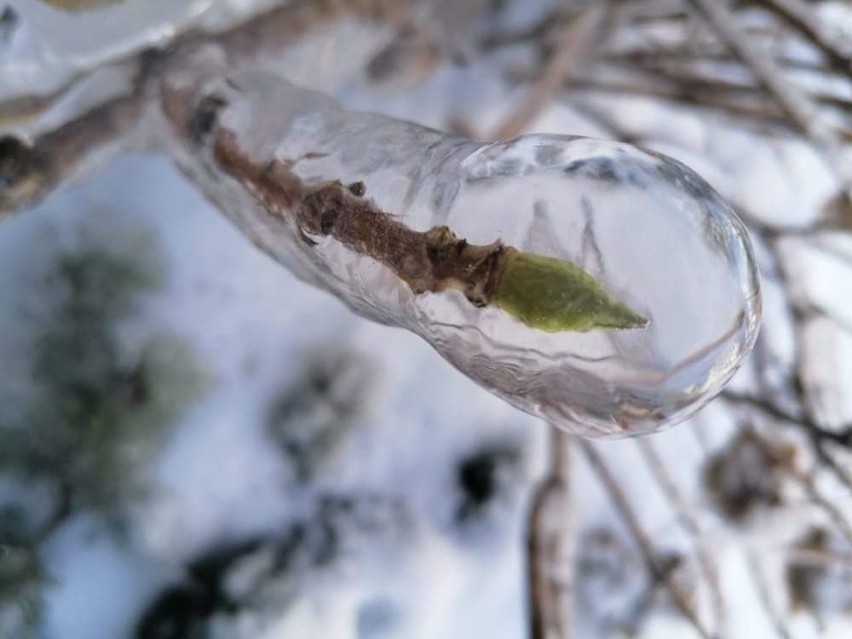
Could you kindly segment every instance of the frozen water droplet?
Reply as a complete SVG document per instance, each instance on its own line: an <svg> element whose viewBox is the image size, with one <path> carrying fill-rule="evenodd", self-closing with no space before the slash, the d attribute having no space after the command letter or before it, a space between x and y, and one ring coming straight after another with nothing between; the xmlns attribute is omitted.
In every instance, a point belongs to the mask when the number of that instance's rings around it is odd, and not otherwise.
<svg viewBox="0 0 852 639"><path fill-rule="evenodd" d="M280 222L298 214L279 210L270 219L269 202L258 208L260 184L240 190L208 169L191 168L201 155L177 154L182 165L207 187L208 192L256 243L304 279L328 289L365 317L414 330L464 373L519 408L572 431L595 437L647 433L688 417L721 389L753 346L761 313L758 278L746 230L720 196L689 168L669 158L624 144L567 136L533 135L495 144L481 144L389 118L344 110L324 96L292 87L273 75L246 73L236 78L232 107L222 109L219 126L262 168L275 158L306 185L330 185L335 204L322 210L339 210L339 200L357 196L369 214L340 224L338 217L317 218L306 228ZM462 238L470 248L503 245L521 257L521 274L482 277L482 288L458 286L459 271L453 272L454 285L432 285L442 269L424 265L424 244L449 238ZM574 293L586 296L579 308L563 308L535 295L545 290L574 304ZM333 190L357 182L356 192L338 197ZM216 89L228 102L228 87Z"/></svg>
<svg viewBox="0 0 852 639"><path fill-rule="evenodd" d="M533 330L494 308L470 310L439 295L425 297L419 302L429 320L419 329L450 361L515 405L567 429L589 435L622 435L648 432L684 419L716 394L752 348L759 324L760 306L758 278L745 228L717 193L692 170L670 158L623 144L580 138L535 135L479 148L461 163L461 184L446 217L451 228L472 243L501 240L524 251L561 258L579 265L618 298L650 322L642 329L549 333Z"/></svg>

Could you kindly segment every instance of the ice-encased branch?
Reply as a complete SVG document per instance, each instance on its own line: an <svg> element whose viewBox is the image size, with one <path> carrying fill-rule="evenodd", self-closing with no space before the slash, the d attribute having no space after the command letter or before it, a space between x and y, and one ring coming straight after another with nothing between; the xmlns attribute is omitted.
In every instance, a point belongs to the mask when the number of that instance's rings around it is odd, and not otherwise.
<svg viewBox="0 0 852 639"><path fill-rule="evenodd" d="M575 593L576 537L578 512L572 501L570 484L571 470L570 450L573 446L573 437L555 427L550 434L550 463L545 476L535 490L527 520L527 589L529 612L530 639L571 639L577 635L575 608Z"/></svg>
<svg viewBox="0 0 852 639"><path fill-rule="evenodd" d="M180 166L215 197L221 184L236 186L251 196L253 206L242 206L233 221L262 247L296 270L301 268L294 256L310 252L318 280L347 299L365 296L346 289L352 277L331 275L334 258L324 254L330 245L347 253L349 259L368 259L387 268L414 296L456 289L473 307L497 306L530 327L547 331L642 328L648 321L617 300L581 268L565 260L522 252L498 239L478 246L457 235L445 224L434 224L417 231L405 205L385 209L368 195L364 180L345 182L342 177L358 171L359 160L344 155L364 152L383 137L388 143L381 156L367 163L399 168L391 149L406 139L413 145L405 150L413 158L425 159L423 151L444 145L452 149L443 165L449 170L459 149L469 156L476 143L454 139L421 127L379 116L349 112L322 95L295 87L270 73L231 74L204 82L204 72L194 65L191 70L166 81L163 96L164 111L174 131L177 144L171 145ZM281 107L268 114L256 107L268 104ZM459 178L451 169L446 176L448 186ZM288 249L280 251L281 235L288 235ZM413 180L408 189L413 192L422 186ZM226 212L233 211L233 204L220 202ZM391 307L386 303L376 303L372 309ZM372 319L387 319L367 310ZM299 176L300 165L312 166ZM216 181L204 180L205 175L217 176ZM393 322L404 323L400 314ZM388 186L378 180L379 190ZM371 169L363 166L365 177Z"/></svg>
<svg viewBox="0 0 852 639"><path fill-rule="evenodd" d="M733 372L750 345L756 319L756 282L743 230L719 197L688 169L668 159L624 145L564 136L533 136L495 145L475 142L383 116L346 110L326 96L292 86L274 73L249 70L233 72L209 49L166 78L162 95L166 125L172 130L167 147L178 165L253 243L306 281L330 291L360 314L376 321L407 328L420 335L463 372L518 407L587 434L642 432L687 415ZM649 214L664 217L672 204L681 209L697 243L721 242L706 255L724 270L733 269L734 313L706 343L689 345L689 353L660 358L643 309L631 310L624 289L600 247L610 232L626 236L607 221L608 232L596 238L594 208L607 208L589 195L601 182L614 194L638 189L640 198L652 197ZM564 217L585 216L587 229L569 239L583 244L579 253L559 248L558 231L542 231L551 205ZM621 338L605 338L604 332L648 332L639 362L624 356L630 349ZM582 342L542 333L567 331L592 331ZM493 194L506 189L507 200L496 201ZM537 236L549 232L550 249ZM507 232L506 223L514 224L520 232ZM622 276L636 276L633 267Z"/></svg>

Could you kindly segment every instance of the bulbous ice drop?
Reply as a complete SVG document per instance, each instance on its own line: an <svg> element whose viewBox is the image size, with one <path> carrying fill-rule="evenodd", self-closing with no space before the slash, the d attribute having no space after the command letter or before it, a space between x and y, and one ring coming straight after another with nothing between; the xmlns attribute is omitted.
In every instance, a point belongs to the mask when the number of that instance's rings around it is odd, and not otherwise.
<svg viewBox="0 0 852 639"><path fill-rule="evenodd" d="M447 220L461 235L476 238L485 219L501 229L503 239L533 253L557 256L578 264L649 322L643 329L551 334L522 330L516 325L503 331L503 340L494 339L495 360L503 362L506 370L523 366L530 374L514 379L476 358L454 361L513 397L512 403L564 427L589 435L612 436L649 432L684 419L710 400L732 376L755 342L760 316L759 282L746 229L720 196L692 170L671 158L623 144L587 139L536 135L481 148L463 161L464 181ZM482 216L479 223L463 212L475 206ZM483 324L505 323L494 316Z"/></svg>
<svg viewBox="0 0 852 639"><path fill-rule="evenodd" d="M204 143L214 151L176 154L179 162L257 244L306 280L330 290L363 316L418 333L461 371L515 406L573 432L591 436L619 436L649 432L685 418L713 397L733 374L755 342L760 313L758 278L746 230L720 196L693 171L673 159L625 144L569 136L532 135L493 144L478 143L381 116L347 111L326 97L293 87L268 74L244 73L198 90L194 105L215 104L217 123ZM588 299L571 309L575 291ZM255 177L247 166L266 167ZM492 255L504 261L492 270ZM456 261L446 268L447 253Z"/></svg>

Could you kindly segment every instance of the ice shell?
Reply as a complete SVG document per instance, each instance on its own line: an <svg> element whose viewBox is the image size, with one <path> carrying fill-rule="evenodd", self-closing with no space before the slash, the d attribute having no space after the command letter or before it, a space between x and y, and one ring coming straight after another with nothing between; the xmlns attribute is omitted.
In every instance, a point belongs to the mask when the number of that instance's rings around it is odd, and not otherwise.
<svg viewBox="0 0 852 639"><path fill-rule="evenodd" d="M482 144L383 116L349 111L325 96L289 85L273 74L243 73L234 84L243 88L222 118L222 126L234 131L259 167L273 160L284 163L304 184L359 184L358 192L392 221L418 233L443 225L470 244L485 245L498 241L521 252L571 262L593 277L605 290L643 321L630 330L570 330L553 332L519 320L524 314L500 309L500 298L478 307L453 287L414 292L388 261L327 234L305 243L292 220L284 225L238 183L208 178L216 169L193 170L193 176L257 245L305 280L332 292L357 312L373 320L415 331L465 374L519 408L573 432L591 436L620 436L650 432L684 419L712 398L734 373L753 346L761 317L758 276L746 230L725 201L696 173L673 159L625 144L571 136L532 135L494 144ZM391 237L376 228L375 246ZM269 110L268 104L286 105L287 109ZM189 154L181 161L190 163L200 156Z"/></svg>
<svg viewBox="0 0 852 639"><path fill-rule="evenodd" d="M710 400L731 377L753 346L759 326L760 302L758 275L746 229L723 199L691 169L670 158L625 144L575 137L535 135L481 147L461 162L461 181L441 214L455 233L475 244L498 240L521 250L568 260L582 267L621 300L650 321L646 329L548 333L528 327L496 308L474 309L456 293L421 296L417 330L458 368L514 405L570 431L590 436L622 436L651 432L686 418Z"/></svg>

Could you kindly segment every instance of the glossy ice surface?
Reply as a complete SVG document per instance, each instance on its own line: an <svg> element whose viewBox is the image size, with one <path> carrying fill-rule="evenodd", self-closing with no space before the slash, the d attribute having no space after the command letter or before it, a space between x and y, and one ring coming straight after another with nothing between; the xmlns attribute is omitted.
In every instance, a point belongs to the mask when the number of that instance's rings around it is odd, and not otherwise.
<svg viewBox="0 0 852 639"><path fill-rule="evenodd" d="M41 38L57 57L67 57L80 62L90 57L107 58L117 50L127 51L146 43L158 42L174 34L177 28L205 10L211 0L16 0L13 4L33 29L35 36Z"/></svg>
<svg viewBox="0 0 852 639"><path fill-rule="evenodd" d="M760 300L757 274L745 228L720 196L692 170L673 159L625 144L570 136L534 135L492 144L473 142L381 116L346 111L324 96L293 87L270 75L242 74L230 83L240 88L221 119L261 161L273 158L294 162L293 169L305 182L364 181L367 198L410 228L421 231L443 224L473 245L501 241L524 252L559 258L580 266L611 293L650 322L643 329L546 332L527 325L495 305L477 308L454 290L416 294L384 264L355 252L328 235L309 247L294 234L270 230L267 214L254 210L246 194L216 179L205 186L227 213L261 247L306 280L330 290L358 312L377 321L402 326L418 334L461 371L517 407L571 431L592 436L616 436L650 432L689 416L717 393L752 348L759 324ZM269 104L288 106L270 113ZM203 183L204 170L192 172Z"/></svg>
<svg viewBox="0 0 852 639"><path fill-rule="evenodd" d="M271 6L276 0L14 0L0 4L0 99L9 99L18 96L47 95L68 86L75 77L95 71L99 65L113 62L147 47L158 47L187 29L217 30L240 21L263 7Z"/></svg>
<svg viewBox="0 0 852 639"><path fill-rule="evenodd" d="M461 162L463 184L446 217L451 226L474 241L490 232L527 251L564 258L579 265L650 322L645 329L551 333L530 330L488 309L479 313L460 312L441 330L429 330L430 339L448 352L476 330L489 343L481 342L489 360L475 356L449 358L517 406L568 429L591 435L618 435L648 432L683 419L712 398L731 377L753 345L759 324L760 302L758 278L745 228L721 198L694 171L670 158L622 144L588 139L537 135L483 147ZM423 302L437 316L437 301Z"/></svg>

